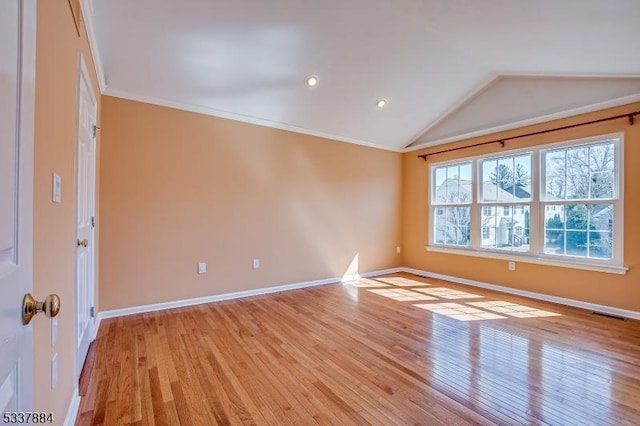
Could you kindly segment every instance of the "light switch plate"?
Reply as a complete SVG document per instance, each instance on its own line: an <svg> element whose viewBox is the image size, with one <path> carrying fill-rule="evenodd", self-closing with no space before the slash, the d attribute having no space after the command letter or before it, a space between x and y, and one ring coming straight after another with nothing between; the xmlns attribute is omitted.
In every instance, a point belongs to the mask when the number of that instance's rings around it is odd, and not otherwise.
<svg viewBox="0 0 640 426"><path fill-rule="evenodd" d="M51 360L51 389L54 389L57 383L58 377L58 353L55 353Z"/></svg>
<svg viewBox="0 0 640 426"><path fill-rule="evenodd" d="M52 319L51 317L51 346L53 347L55 346L57 342L58 332L58 319L57 317L53 317Z"/></svg>
<svg viewBox="0 0 640 426"><path fill-rule="evenodd" d="M61 177L58 173L53 173L52 180L52 201L55 203L60 203L61 201Z"/></svg>

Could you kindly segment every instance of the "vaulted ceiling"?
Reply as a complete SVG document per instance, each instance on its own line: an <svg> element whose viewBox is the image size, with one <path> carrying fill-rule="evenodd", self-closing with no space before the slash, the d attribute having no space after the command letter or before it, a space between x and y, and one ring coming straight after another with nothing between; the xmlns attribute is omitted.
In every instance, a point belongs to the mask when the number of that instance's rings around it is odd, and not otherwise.
<svg viewBox="0 0 640 426"><path fill-rule="evenodd" d="M398 151L440 143L556 117L640 100L640 0L238 0L84 0L83 7L103 93L157 104ZM305 84L306 76L317 75L319 82L314 88ZM380 98L388 101L383 108L375 106Z"/></svg>

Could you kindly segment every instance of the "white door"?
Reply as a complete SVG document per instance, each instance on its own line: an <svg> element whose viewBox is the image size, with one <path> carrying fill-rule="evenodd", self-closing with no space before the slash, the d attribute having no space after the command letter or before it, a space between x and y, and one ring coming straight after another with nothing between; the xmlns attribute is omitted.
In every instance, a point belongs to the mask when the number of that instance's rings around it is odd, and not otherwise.
<svg viewBox="0 0 640 426"><path fill-rule="evenodd" d="M32 389L32 326L23 326L21 313L23 296L32 289L33 167L33 123L35 56L35 2L30 0L2 1L0 3L0 412L3 416L0 422L12 421L3 417L5 412L30 410Z"/></svg>
<svg viewBox="0 0 640 426"><path fill-rule="evenodd" d="M77 236L76 269L76 363L75 367L76 379L80 375L94 332L94 312L95 249L94 238L95 216L95 171L96 157L95 130L97 105L86 66L81 56L79 74L77 132L77 199L76 226Z"/></svg>

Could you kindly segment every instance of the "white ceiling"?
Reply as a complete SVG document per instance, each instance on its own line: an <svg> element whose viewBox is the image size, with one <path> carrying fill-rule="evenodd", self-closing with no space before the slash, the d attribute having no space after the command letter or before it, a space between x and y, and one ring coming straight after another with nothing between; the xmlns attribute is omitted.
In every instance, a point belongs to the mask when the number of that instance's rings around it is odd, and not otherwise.
<svg viewBox="0 0 640 426"><path fill-rule="evenodd" d="M464 135L477 134L557 116L640 99L640 0L141 0L84 0L84 12L104 93L249 122L394 150L442 143ZM321 80L316 88L305 87L304 78L313 73ZM388 98L388 105L380 110L374 105L379 98Z"/></svg>

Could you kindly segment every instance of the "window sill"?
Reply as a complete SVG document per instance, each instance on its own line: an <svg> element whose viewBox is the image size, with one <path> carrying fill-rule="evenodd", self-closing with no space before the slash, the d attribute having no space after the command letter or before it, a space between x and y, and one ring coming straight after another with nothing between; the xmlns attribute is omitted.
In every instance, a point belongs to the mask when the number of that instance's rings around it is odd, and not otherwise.
<svg viewBox="0 0 640 426"><path fill-rule="evenodd" d="M625 275L629 269L621 266L614 266L590 263L578 262L574 262L562 259L563 260L521 254L521 255L506 253L501 253L486 251L437 246L425 246L426 250L432 252L461 255L484 258L497 259L519 262L576 269L592 271L612 274Z"/></svg>

